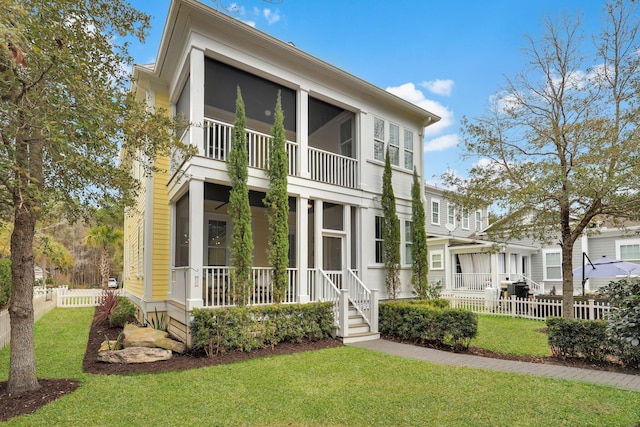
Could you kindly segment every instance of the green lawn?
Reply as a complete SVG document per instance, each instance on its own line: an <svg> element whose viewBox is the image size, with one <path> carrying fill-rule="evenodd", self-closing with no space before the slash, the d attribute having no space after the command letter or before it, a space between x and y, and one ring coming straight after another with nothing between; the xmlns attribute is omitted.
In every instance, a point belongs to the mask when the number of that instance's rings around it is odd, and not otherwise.
<svg viewBox="0 0 640 427"><path fill-rule="evenodd" d="M471 341L471 346L479 347L488 350L504 354L536 356L548 356L551 354L547 341L547 335L540 331L546 327L546 323L539 320L532 320L502 316L479 315L478 336Z"/></svg>
<svg viewBox="0 0 640 427"><path fill-rule="evenodd" d="M316 352L266 358L182 372L125 376L97 376L81 373L81 362L93 309L55 309L36 324L38 375L42 377L77 378L83 382L78 390L31 415L10 420L6 425L185 425L373 425L568 426L628 426L640 422L640 393L575 382L455 367L447 367L380 354L352 347L340 347ZM9 352L6 348L0 352L0 380L6 380Z"/></svg>

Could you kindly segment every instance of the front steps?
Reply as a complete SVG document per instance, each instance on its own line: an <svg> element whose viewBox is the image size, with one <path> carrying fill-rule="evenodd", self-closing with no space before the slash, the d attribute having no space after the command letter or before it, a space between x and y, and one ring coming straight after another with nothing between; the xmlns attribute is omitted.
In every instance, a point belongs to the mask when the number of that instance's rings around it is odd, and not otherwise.
<svg viewBox="0 0 640 427"><path fill-rule="evenodd" d="M343 343L346 344L358 342L375 340L380 338L380 334L377 332L371 332L371 329L369 325L350 302L349 304L347 332L346 337L342 337Z"/></svg>

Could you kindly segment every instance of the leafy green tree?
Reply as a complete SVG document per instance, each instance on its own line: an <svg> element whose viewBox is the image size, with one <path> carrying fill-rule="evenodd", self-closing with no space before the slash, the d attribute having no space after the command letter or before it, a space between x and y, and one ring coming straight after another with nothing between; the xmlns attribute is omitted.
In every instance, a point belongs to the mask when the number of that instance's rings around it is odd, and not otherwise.
<svg viewBox="0 0 640 427"><path fill-rule="evenodd" d="M288 156L286 150L286 138L284 124L284 117L281 104L280 92L278 92L277 101L274 114L274 124L272 128L272 138L269 150L269 156L267 172L270 181L269 190L264 200L266 206L270 232L268 248L268 258L273 270L273 286L274 302L283 302L288 288L288 276L287 272L288 264L289 240L288 221L289 209L287 183L288 173Z"/></svg>
<svg viewBox="0 0 640 427"><path fill-rule="evenodd" d="M386 269L385 282L386 289L389 297L393 299L397 298L400 288L400 280L399 276L400 264L400 223L396 211L396 206L395 197L392 184L392 172L388 147L387 148L385 159L385 166L383 174L382 197L381 201L384 218L382 227L384 252L384 261Z"/></svg>
<svg viewBox="0 0 640 427"><path fill-rule="evenodd" d="M638 219L640 178L638 118L640 69L638 34L640 19L636 3L612 1L605 5L606 18L601 32L591 39L596 45L585 46L580 19L568 17L545 21L546 34L539 40L528 38L525 69L507 82L488 114L472 121L463 119L463 139L466 157L484 159L470 170L468 179L461 179L450 172L444 180L463 195L462 200L456 200L456 194L446 194L452 200L472 205L483 200L494 201L499 209L507 213L491 230L495 238L532 238L545 242L558 242L562 253L563 311L565 317L573 317L573 292L572 255L575 243L597 217L619 223L626 219Z"/></svg>
<svg viewBox="0 0 640 427"><path fill-rule="evenodd" d="M4 309L8 303L11 292L11 263L10 259L6 258L0 258L0 309Z"/></svg>
<svg viewBox="0 0 640 427"><path fill-rule="evenodd" d="M100 273L101 273L102 288L106 290L108 287L108 280L110 275L111 255L114 250L123 237L123 234L121 230L111 226L101 225L90 228L88 235L85 237L84 242L89 245L101 249Z"/></svg>
<svg viewBox="0 0 640 427"><path fill-rule="evenodd" d="M139 158L148 170L154 170L156 155L167 155L178 142L173 136L174 124L165 111L152 111L135 101L133 94L128 94L129 76L125 66L132 62L127 50L127 37L135 37L142 41L149 26L149 17L132 8L125 0L57 1L23 0L19 2L1 0L0 25L0 167L0 218L12 218L13 230L10 241L12 284L9 310L11 323L11 349L7 393L17 396L40 388L36 377L33 327L34 243L35 227L46 205L58 203L70 219L75 219L103 201L133 202L139 183L116 163L121 154L123 159Z"/></svg>
<svg viewBox="0 0 640 427"><path fill-rule="evenodd" d="M253 285L251 276L252 270L252 256L254 247L251 226L251 208L249 202L249 190L247 185L248 173L248 160L245 109L240 87L237 87L236 116L234 126L232 144L227 167L231 183L229 210L233 225L231 252L232 277L237 303L243 306L247 302Z"/></svg>
<svg viewBox="0 0 640 427"><path fill-rule="evenodd" d="M428 272L429 264L427 243L425 225L426 223L424 206L422 200L424 186L418 176L416 169L414 168L412 191L412 221L411 225L412 241L412 284L420 299L427 299L429 291Z"/></svg>

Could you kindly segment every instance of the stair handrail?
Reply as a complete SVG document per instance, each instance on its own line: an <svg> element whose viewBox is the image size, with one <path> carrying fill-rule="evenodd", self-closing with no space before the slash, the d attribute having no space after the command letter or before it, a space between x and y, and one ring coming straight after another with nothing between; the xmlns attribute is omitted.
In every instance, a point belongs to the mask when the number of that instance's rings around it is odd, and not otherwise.
<svg viewBox="0 0 640 427"><path fill-rule="evenodd" d="M543 289L541 285L523 274L520 274L521 278L526 282L532 292L537 294L542 293L543 293Z"/></svg>
<svg viewBox="0 0 640 427"><path fill-rule="evenodd" d="M371 290L369 290L359 278L353 270L347 269L348 274L345 281L346 287L349 291L349 300L356 310L363 318L367 324L371 327L371 309L372 295Z"/></svg>
<svg viewBox="0 0 640 427"><path fill-rule="evenodd" d="M319 301L329 301L333 303L334 318L337 326L340 326L340 314L339 310L340 306L340 297L341 291L321 268L317 268L315 273L319 275L320 280L316 282L316 299Z"/></svg>

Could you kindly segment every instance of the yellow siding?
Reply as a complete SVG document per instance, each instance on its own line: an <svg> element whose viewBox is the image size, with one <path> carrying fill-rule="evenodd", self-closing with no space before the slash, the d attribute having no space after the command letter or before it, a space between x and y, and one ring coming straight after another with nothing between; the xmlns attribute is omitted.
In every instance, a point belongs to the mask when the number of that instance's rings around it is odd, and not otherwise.
<svg viewBox="0 0 640 427"><path fill-rule="evenodd" d="M152 300L165 300L167 296L169 284L170 248L170 218L169 203L167 191L168 171L170 166L168 157L157 158L156 165L161 171L154 174L153 185L153 221L152 276L150 279L152 284ZM169 111L169 105L168 94L160 93L156 92L156 108Z"/></svg>

